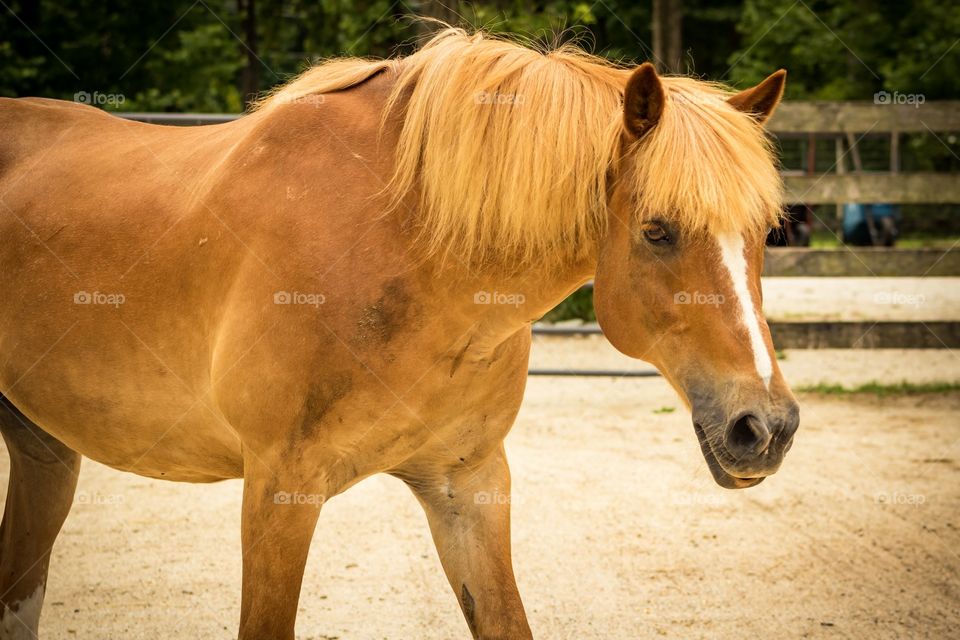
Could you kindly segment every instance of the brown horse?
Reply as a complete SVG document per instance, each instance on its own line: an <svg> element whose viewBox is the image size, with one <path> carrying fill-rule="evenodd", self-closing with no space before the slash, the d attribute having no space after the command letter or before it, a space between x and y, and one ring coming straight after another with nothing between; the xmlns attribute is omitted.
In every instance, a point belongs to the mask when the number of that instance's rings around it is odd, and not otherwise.
<svg viewBox="0 0 960 640"><path fill-rule="evenodd" d="M32 637L37 631L51 547L70 508L82 456L145 476L193 483L243 477L241 638L292 638L304 565L322 503L371 474L388 473L405 480L425 509L442 564L474 638L530 638L511 563L509 502L481 500L485 492L509 495L510 477L502 443L522 402L533 322L589 278L595 278L596 311L606 335L619 350L657 365L692 410L696 435L716 482L727 488L750 487L777 470L798 426L798 408L777 366L759 302L764 232L779 219L781 185L763 127L784 92L783 71L741 94L687 78L659 78L650 64L624 70L571 48L543 52L450 28L407 59L390 61L336 60L308 71L237 122L190 129L131 123L86 106L42 99L0 101L0 270L4 295L0 311L0 425L12 461L0 539L0 637Z"/></svg>

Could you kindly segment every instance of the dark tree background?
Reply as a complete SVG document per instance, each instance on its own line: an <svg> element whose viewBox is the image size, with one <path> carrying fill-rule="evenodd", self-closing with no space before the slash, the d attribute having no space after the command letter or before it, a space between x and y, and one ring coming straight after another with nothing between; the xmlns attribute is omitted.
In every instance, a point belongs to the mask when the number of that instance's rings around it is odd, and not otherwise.
<svg viewBox="0 0 960 640"><path fill-rule="evenodd" d="M604 0L599 2L494 0L487 1L289 0L0 0L0 96L34 95L72 99L77 92L123 95L123 102L103 105L124 110L238 112L256 92L265 90L321 58L340 55L387 56L409 52L432 26L412 19L418 14L496 31L508 31L548 43L573 39L596 53L629 63L654 59L662 70L690 73L742 87L755 82L780 66L790 70L789 98L870 99L877 90L923 93L928 100L958 97L960 70L960 4L935 0L891 1L861 0Z"/></svg>

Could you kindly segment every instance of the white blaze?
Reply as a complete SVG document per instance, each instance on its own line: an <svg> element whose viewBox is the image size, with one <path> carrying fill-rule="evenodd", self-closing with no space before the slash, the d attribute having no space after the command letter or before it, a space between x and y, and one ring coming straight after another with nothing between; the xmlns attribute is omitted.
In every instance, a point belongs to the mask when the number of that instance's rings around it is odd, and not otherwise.
<svg viewBox="0 0 960 640"><path fill-rule="evenodd" d="M756 369L759 376L768 388L773 372L773 365L771 355L764 340L748 283L747 263L744 254L744 240L739 234L728 233L717 236L721 251L722 261L729 273L740 310L743 321L747 329Z"/></svg>

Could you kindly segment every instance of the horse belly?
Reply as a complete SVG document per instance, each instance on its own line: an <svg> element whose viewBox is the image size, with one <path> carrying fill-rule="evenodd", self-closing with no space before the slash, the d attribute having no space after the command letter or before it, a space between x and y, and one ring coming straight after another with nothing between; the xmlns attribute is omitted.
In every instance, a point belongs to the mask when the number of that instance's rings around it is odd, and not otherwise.
<svg viewBox="0 0 960 640"><path fill-rule="evenodd" d="M108 401L101 395L51 397L47 388L40 392L44 401L37 403L30 384L26 384L5 394L10 402L45 431L82 455L113 468L144 476L178 481L201 482L242 477L243 465L239 439L211 408L186 398L177 406L173 403L126 403L113 398Z"/></svg>
<svg viewBox="0 0 960 640"><path fill-rule="evenodd" d="M209 393L211 337L207 331L192 328L205 326L203 318L166 314L163 302L171 305L176 298L165 289L159 274L152 289L161 291L155 304L146 288L127 283L125 302L115 307L104 304L70 304L80 286L48 265L34 269L29 278L2 282L10 301L0 309L0 392L37 425L79 453L110 466L147 476L198 481L242 476L242 462L239 438L221 415Z"/></svg>

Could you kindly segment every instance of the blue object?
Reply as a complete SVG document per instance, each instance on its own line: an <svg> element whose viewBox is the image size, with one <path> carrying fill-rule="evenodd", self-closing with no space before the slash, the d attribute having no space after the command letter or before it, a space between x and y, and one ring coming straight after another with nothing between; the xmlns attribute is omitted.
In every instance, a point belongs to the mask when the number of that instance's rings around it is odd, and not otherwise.
<svg viewBox="0 0 960 640"><path fill-rule="evenodd" d="M871 246L875 244L891 245L896 234L896 223L900 218L899 207L886 203L867 204L848 203L843 205L842 235L844 243L856 246ZM868 216L872 216L874 232L882 237L874 238L871 234Z"/></svg>

